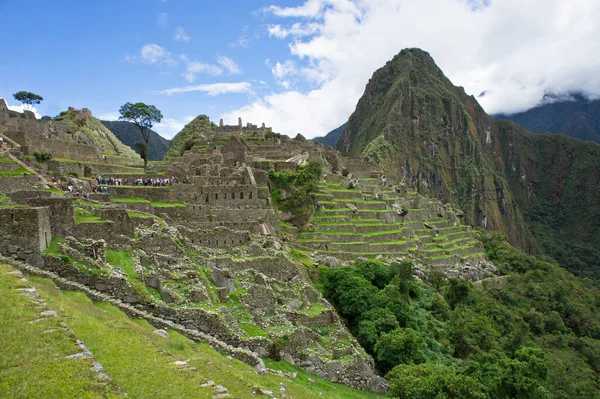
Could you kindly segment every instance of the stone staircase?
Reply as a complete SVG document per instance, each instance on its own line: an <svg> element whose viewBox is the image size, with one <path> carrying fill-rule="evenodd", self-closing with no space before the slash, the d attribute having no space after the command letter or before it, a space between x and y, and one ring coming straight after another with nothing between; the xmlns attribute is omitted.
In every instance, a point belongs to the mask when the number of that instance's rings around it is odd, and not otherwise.
<svg viewBox="0 0 600 399"><path fill-rule="evenodd" d="M439 265L483 261L485 257L482 245L476 239L469 226L461 225L453 213L446 213L444 208L436 200L429 200L409 191L403 195L388 188L382 188L378 179L361 179L357 188L348 189L346 182L334 182L322 183L316 197L321 208L313 216L311 230L295 231L287 226L282 226L282 230L288 235L296 248L345 260L353 260L359 257L374 258L380 255L391 258L410 255L424 263Z"/></svg>

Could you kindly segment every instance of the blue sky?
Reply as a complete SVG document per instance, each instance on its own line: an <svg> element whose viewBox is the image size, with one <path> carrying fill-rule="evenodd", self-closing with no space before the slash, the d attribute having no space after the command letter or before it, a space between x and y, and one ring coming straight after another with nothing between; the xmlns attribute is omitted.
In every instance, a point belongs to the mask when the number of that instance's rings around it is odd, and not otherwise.
<svg viewBox="0 0 600 399"><path fill-rule="evenodd" d="M514 112L537 105L545 92L583 91L594 97L600 94L600 53L594 51L600 44L600 2L589 0L494 0L305 0L237 1L175 0L30 1L0 0L0 96L16 107L11 93L21 90L34 91L46 99L36 110L39 114L54 116L69 106L90 108L95 115L113 119L122 103L142 101L159 107L166 119L155 129L167 138L173 136L184 124L199 114L208 114L216 123L223 116L228 124L237 122L237 116L257 124L265 122L277 131L289 134L300 132L308 137L324 134L347 120L373 72L406 46L427 49L455 84L464 86L470 94L487 93L480 101L488 112Z"/></svg>

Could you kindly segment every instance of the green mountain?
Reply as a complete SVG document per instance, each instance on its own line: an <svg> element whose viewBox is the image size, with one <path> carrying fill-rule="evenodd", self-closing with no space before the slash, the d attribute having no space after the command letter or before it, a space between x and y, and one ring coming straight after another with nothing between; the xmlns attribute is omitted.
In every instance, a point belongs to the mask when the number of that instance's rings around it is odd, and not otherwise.
<svg viewBox="0 0 600 399"><path fill-rule="evenodd" d="M337 128L331 131L326 135L322 137L316 137L311 140L318 143L322 143L327 146L334 148L337 142L341 136L347 124L348 123L344 123L344 124Z"/></svg>
<svg viewBox="0 0 600 399"><path fill-rule="evenodd" d="M191 149L198 140L205 140L208 134L213 133L217 125L211 122L208 116L204 115L200 115L184 126L184 128L170 141L168 149L164 157L166 159L182 156L184 151Z"/></svg>
<svg viewBox="0 0 600 399"><path fill-rule="evenodd" d="M499 119L505 119L514 121L518 123L528 130L534 133L559 133L582 140L600 142L600 100L591 100L580 94L572 94L568 100L562 101L553 96L546 96L545 101L551 100L552 102L540 105L525 112L507 115L507 114L495 115Z"/></svg>
<svg viewBox="0 0 600 399"><path fill-rule="evenodd" d="M102 124L112 132L121 142L135 150L139 153L136 147L136 143L141 143L143 140L139 128L134 123L125 121L101 121ZM150 130L149 153L149 160L162 160L168 148L169 140L164 138L154 131Z"/></svg>
<svg viewBox="0 0 600 399"><path fill-rule="evenodd" d="M422 192L452 203L464 211L467 223L503 232L514 245L535 253L545 253L557 259L563 266L580 275L600 277L600 252L597 248L600 241L600 145L559 135L530 133L514 122L497 120L485 113L474 97L466 94L463 88L454 86L437 66L429 54L419 49L405 49L374 73L336 146L343 154L363 156L380 165L388 175Z"/></svg>

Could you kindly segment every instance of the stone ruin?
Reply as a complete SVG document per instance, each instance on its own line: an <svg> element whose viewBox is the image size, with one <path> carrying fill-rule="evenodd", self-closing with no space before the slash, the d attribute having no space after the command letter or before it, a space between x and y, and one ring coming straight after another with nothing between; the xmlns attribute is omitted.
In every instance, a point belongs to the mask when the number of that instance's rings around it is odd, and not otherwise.
<svg viewBox="0 0 600 399"><path fill-rule="evenodd" d="M469 227L461 225L461 212L416 194L362 158L343 158L336 150L296 137L265 135L272 129L248 124L243 128L240 118L238 126L220 126L205 145L197 145L169 163L155 163L149 175L138 167L90 163L87 152L67 147L68 156L97 173L118 177L170 178L168 186L140 186L133 183L107 186L107 193L90 193L84 183L78 186L89 198L74 198L42 190L45 183L34 176L0 178L0 192L11 200L0 208L0 255L19 259L127 303L170 323L176 323L230 346L247 350L259 356L284 360L331 381L382 392L388 384L375 373L373 362L343 325L332 306L313 287L310 275L319 271L296 260L292 247L308 253L310 263L340 266L365 258L378 258L388 261L410 258L416 262L415 274L423 279L428 267L440 268L449 275L478 280L497 272L486 260ZM316 197L319 208L304 232L283 222L271 199L268 170L296 169L311 157L322 159L326 172ZM30 134L35 134L11 123L1 135L21 141L23 147L40 148L63 145L60 140L42 146ZM44 175L63 177L71 169L61 164L53 170L38 170ZM114 263L108 251L115 251L130 260L129 268ZM243 329L245 325L254 325L261 332L258 336Z"/></svg>
<svg viewBox="0 0 600 399"><path fill-rule="evenodd" d="M216 130L216 138L222 138L232 136L243 136L249 138L264 139L267 134L272 132L272 127L266 127L264 123L259 127L248 122L244 127L242 124L242 120L240 116L237 125L224 125L222 118Z"/></svg>

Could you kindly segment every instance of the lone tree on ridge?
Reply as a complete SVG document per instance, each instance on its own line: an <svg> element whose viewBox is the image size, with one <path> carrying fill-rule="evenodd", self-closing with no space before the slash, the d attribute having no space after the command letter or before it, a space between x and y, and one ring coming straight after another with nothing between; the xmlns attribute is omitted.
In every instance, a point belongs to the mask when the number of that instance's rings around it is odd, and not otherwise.
<svg viewBox="0 0 600 399"><path fill-rule="evenodd" d="M44 98L32 92L22 91L13 94L14 99L22 103L24 110L30 110L34 104L40 104L41 100L42 102Z"/></svg>
<svg viewBox="0 0 600 399"><path fill-rule="evenodd" d="M155 106L146 104L141 102L133 103L128 102L119 108L120 115L119 120L128 121L133 122L140 130L145 143L140 143L143 148L141 148L141 156L144 161L144 169L146 170L147 166L150 134L150 131L154 123L160 123L163 117L162 113Z"/></svg>

